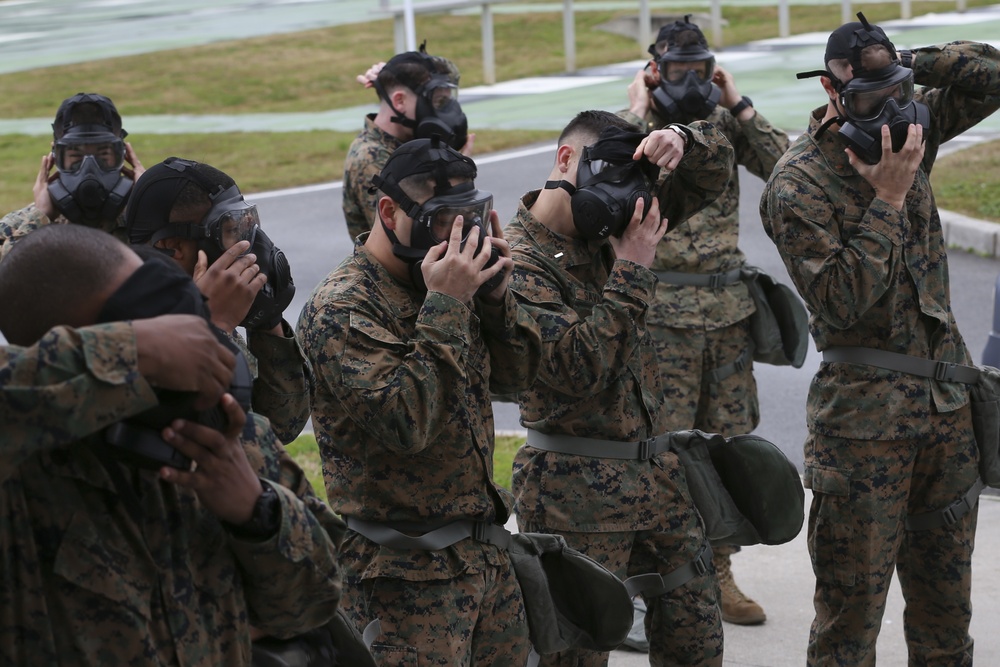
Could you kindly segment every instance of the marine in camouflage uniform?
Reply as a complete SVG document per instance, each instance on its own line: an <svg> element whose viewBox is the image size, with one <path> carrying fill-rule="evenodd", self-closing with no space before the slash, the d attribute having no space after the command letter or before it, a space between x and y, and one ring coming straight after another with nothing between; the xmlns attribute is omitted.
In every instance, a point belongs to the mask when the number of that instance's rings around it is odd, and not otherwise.
<svg viewBox="0 0 1000 667"><path fill-rule="evenodd" d="M342 208L349 235L354 242L362 233L370 230L375 216L377 195L368 191L373 177L380 173L392 153L400 146L414 137L414 129L395 120L397 112L379 95L379 112L366 114L364 126L349 148L344 164ZM401 89L406 100L397 109L408 117L414 115L414 111L405 111L406 104L414 105L414 89L425 82L429 75L423 67L414 68L412 63L422 61L427 54L422 44L419 51L399 54L382 67L373 83L379 82L388 95ZM446 75L449 82L457 89L461 74L454 62L439 56L426 56L436 72Z"/></svg>
<svg viewBox="0 0 1000 667"><path fill-rule="evenodd" d="M157 403L151 386L138 373L138 352L131 326L120 324L81 330L53 329L33 347L0 349L0 377L3 388L0 415L6 431L0 449L0 491L4 510L0 575L0 662L21 665L185 664L206 666L250 664L250 625L267 634L287 636L325 624L333 615L341 592L335 545L342 535L343 524L312 492L304 475L275 439L265 419L250 413L252 436L241 439L250 465L278 497L280 521L276 534L263 540L240 539L201 503L195 490L163 481L157 473L98 457L99 429Z"/></svg>
<svg viewBox="0 0 1000 667"><path fill-rule="evenodd" d="M380 665L525 665L529 649L524 605L507 551L469 536L438 550L387 547L364 536L354 521L370 522L415 536L463 520L502 526L510 514L510 494L493 482L494 424L490 390L512 393L527 386L537 370L541 347L537 326L504 287L502 300L494 306L479 298L467 302L433 289L422 293L406 278L406 265L393 255L383 225L361 236L352 254L316 288L304 308L296 331L317 375L313 391L313 419L331 506L349 522L343 560L345 571L344 608L360 630L377 620L381 624L370 650ZM418 149L429 140L413 140L394 154L383 173ZM472 162L441 145L451 156Z"/></svg>
<svg viewBox="0 0 1000 667"><path fill-rule="evenodd" d="M674 76L693 67L721 90L717 106L702 105L697 112L671 107L672 114L652 99L657 79L641 71L629 89L630 107L618 114L646 132L701 118L713 124L728 140L735 150L735 163L730 180L720 197L660 241L652 268L661 278L646 320L656 348L670 410L667 423L670 430L696 429L728 436L752 432L759 425L759 409L748 322L756 307L738 272L747 259L739 247L739 165L765 181L788 146L788 136L741 98L732 75L717 64L700 28L684 19L662 27L655 44L650 47L651 66L659 77ZM714 545L714 562L721 575L723 619L744 625L764 622L764 611L737 588L730 569L730 557L739 547ZM665 272L700 278L720 273L719 285L677 285ZM684 60L657 59L671 52Z"/></svg>
<svg viewBox="0 0 1000 667"><path fill-rule="evenodd" d="M554 232L532 213L540 193L536 191L523 196L517 214L505 229L516 265L511 290L540 325L546 352L536 383L518 396L522 425L542 433L636 442L668 432L670 410L646 319L657 281L654 272L635 262L618 259L608 241L590 241ZM520 530L562 534L570 546L598 561L621 578L648 573L668 574L699 560L707 545L702 524L687 487L683 469L674 452L664 452L649 460L594 458L544 451L526 444L516 454L512 481ZM684 585L647 601L651 665L722 665L723 641L715 575L710 567ZM658 197L668 211L667 219L677 224L721 194L732 169L733 150L716 127L699 121L689 126L690 142L677 169L664 181ZM542 657L542 665L607 665L608 654L580 650ZM625 123L611 114L600 124Z"/></svg>
<svg viewBox="0 0 1000 667"><path fill-rule="evenodd" d="M362 233L370 230L375 213L376 195L368 193L372 178L381 171L392 152L402 144L403 140L375 125L376 113L366 114L364 128L353 141L345 158L343 182L343 211L349 235L355 241Z"/></svg>
<svg viewBox="0 0 1000 667"><path fill-rule="evenodd" d="M807 541L816 576L815 609L808 650L808 665L874 665L876 641L894 568L898 573L906 602L904 628L911 665L972 665L973 641L969 635L971 564L978 505L949 525L911 530L914 515L939 512L962 498L977 480L977 451L971 426L968 386L855 363L823 363L812 381L807 400L808 439L805 444L805 485L813 490ZM808 130L780 160L761 200L761 217L810 313L810 326L818 351L845 346L869 347L958 364L972 362L951 311L946 247L928 176L941 143L965 131L1000 107L1000 54L991 46L966 41L899 52L904 66L912 66L916 83L925 86L914 97L930 109L930 127L923 134L922 162L883 199L870 182L879 172L845 155L846 142L835 128L818 132L824 120L844 113L829 74L823 81L831 103L813 112ZM862 24L856 23L840 28L846 38ZM883 150L879 166L898 157ZM919 144L914 140L912 163L920 161ZM826 51L829 61L836 31Z"/></svg>

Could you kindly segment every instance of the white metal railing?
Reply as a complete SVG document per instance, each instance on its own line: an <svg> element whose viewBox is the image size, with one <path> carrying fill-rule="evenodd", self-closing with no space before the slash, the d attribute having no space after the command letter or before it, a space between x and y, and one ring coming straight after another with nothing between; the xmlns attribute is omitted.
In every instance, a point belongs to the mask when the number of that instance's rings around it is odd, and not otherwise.
<svg viewBox="0 0 1000 667"><path fill-rule="evenodd" d="M391 15L394 19L394 44L396 53L415 49L414 18L416 14L444 13L456 10L479 9L481 17L483 68L483 77L486 84L496 83L494 28L492 6L514 2L518 0L432 0L415 3L411 0L403 0L403 5L391 6L389 0L379 0L378 13ZM563 36L566 72L576 72L575 0L562 0ZM650 0L638 0L638 20L637 43L643 48L652 42ZM713 48L723 48L722 17L723 0L706 0L710 8L710 26ZM780 38L790 36L790 13L789 6L793 0L778 0L778 29ZM851 0L840 0L842 23L852 22L855 18ZM900 0L900 15L904 20L912 17L912 0ZM966 0L956 0L956 11L964 12L967 8ZM699 0L693 0L692 4L700 4Z"/></svg>

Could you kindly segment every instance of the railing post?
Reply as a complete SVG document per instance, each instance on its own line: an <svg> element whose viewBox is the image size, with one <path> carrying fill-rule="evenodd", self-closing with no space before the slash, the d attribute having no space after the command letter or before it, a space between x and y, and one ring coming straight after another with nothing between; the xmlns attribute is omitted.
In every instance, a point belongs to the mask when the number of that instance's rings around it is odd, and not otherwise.
<svg viewBox="0 0 1000 667"><path fill-rule="evenodd" d="M576 72L575 26L573 0L564 0L563 5L563 18L564 46L566 66L566 72L571 73Z"/></svg>
<svg viewBox="0 0 1000 667"><path fill-rule="evenodd" d="M780 0L778 7L779 36L785 38L790 36L789 0Z"/></svg>
<svg viewBox="0 0 1000 667"><path fill-rule="evenodd" d="M490 4L486 3L481 6L482 22L482 36L483 72L485 84L491 85L496 83L495 57L494 46L494 29L492 12Z"/></svg>
<svg viewBox="0 0 1000 667"><path fill-rule="evenodd" d="M901 0L901 17L903 20L912 18L911 0Z"/></svg>
<svg viewBox="0 0 1000 667"><path fill-rule="evenodd" d="M851 11L851 0L842 0L842 16L841 23L844 24L851 22L854 18Z"/></svg>
<svg viewBox="0 0 1000 667"><path fill-rule="evenodd" d="M963 13L967 10L967 5L966 0L957 0L956 5L957 11Z"/></svg>
<svg viewBox="0 0 1000 667"><path fill-rule="evenodd" d="M652 42L651 27L651 16L649 0L640 0L640 4L638 22L637 38L641 52L645 55L647 46Z"/></svg>
<svg viewBox="0 0 1000 667"><path fill-rule="evenodd" d="M723 49L722 20L721 0L712 0L711 5L711 19L713 39L712 50L719 50Z"/></svg>
<svg viewBox="0 0 1000 667"><path fill-rule="evenodd" d="M405 44L405 20L402 14L397 13L394 18L394 43L395 53L398 54L406 51Z"/></svg>

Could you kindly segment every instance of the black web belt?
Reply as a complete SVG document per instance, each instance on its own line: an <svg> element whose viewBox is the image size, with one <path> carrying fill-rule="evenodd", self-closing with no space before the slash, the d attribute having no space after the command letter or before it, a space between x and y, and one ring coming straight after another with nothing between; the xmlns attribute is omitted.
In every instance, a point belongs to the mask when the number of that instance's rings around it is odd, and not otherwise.
<svg viewBox="0 0 1000 667"><path fill-rule="evenodd" d="M844 362L871 366L938 380L945 382L956 382L966 384L975 384L979 379L980 371L976 367L941 361L937 361L909 355L865 347L831 347L822 352L824 362Z"/></svg>
<svg viewBox="0 0 1000 667"><path fill-rule="evenodd" d="M512 535L503 526L485 522L469 520L458 520L430 529L427 525L395 523L372 522L346 517L347 527L380 545L398 549L434 551L445 548L470 537L479 542L494 545L501 549L508 549ZM420 534L410 536L410 532Z"/></svg>
<svg viewBox="0 0 1000 667"><path fill-rule="evenodd" d="M738 268L730 271L710 274L689 273L666 271L653 271L661 283L682 286L696 286L716 288L736 284L742 280L742 270Z"/></svg>
<svg viewBox="0 0 1000 667"><path fill-rule="evenodd" d="M527 433L526 443L530 446L541 450L558 453L596 458L645 461L651 459L668 450L671 444L669 433L640 441L617 441L556 434L546 434L529 429Z"/></svg>
<svg viewBox="0 0 1000 667"><path fill-rule="evenodd" d="M685 564L664 575L653 573L633 576L625 580L624 583L629 595L633 597L638 594L653 597L661 596L687 583L696 577L707 573L711 564L713 553L710 544L706 542L693 561Z"/></svg>
<svg viewBox="0 0 1000 667"><path fill-rule="evenodd" d="M952 526L965 516L975 507L981 492L986 486L981 478L977 478L977 480L964 496L955 501L946 508L925 513L906 516L905 527L907 531L919 531L928 530L944 526Z"/></svg>

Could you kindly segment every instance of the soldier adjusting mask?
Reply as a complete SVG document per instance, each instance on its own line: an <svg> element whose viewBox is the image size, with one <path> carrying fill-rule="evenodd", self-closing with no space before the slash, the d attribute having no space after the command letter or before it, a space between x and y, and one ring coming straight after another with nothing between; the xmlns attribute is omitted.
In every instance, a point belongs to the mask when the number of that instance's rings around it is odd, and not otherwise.
<svg viewBox="0 0 1000 667"><path fill-rule="evenodd" d="M620 237L631 220L638 200L644 201L643 215L649 211L659 170L644 157L637 161L631 157L646 134L611 127L605 129L597 142L584 148L578 164L576 186L564 180L546 182L545 189L561 188L569 192L574 224L581 237L587 240L598 240L613 236Z"/></svg>
<svg viewBox="0 0 1000 667"><path fill-rule="evenodd" d="M914 101L914 75L912 70L901 65L895 47L880 27L869 24L863 14L858 12L860 22L845 24L832 33L828 41L825 57L828 69L801 73L796 77L827 76L838 92L838 99L845 116L830 120L818 130L817 137L831 124L840 123L839 133L858 156L868 164L878 164L882 155L881 127L889 125L893 151L898 152L905 142L910 124L920 124L926 132L930 127L930 114L927 105ZM830 71L829 62L835 60L849 60L853 73L852 78L845 83ZM873 56L869 48L887 52L889 60L884 66L876 68L865 67L865 59Z"/></svg>
<svg viewBox="0 0 1000 667"><path fill-rule="evenodd" d="M392 154L380 174L373 177L372 190L380 190L391 198L412 221L409 246L402 244L393 230L380 221L393 246L393 254L409 264L411 281L419 291L426 291L421 268L423 260L430 248L449 239L454 222L459 215L463 217L462 248L474 228L480 229L477 252L481 251L486 238L490 233L490 218L493 202L493 194L476 189L473 180L477 172L474 162L436 138L420 139L406 143ZM422 174L430 174L433 185L433 195L420 205L409 197L400 185L401 180ZM489 293L502 282L503 274L499 274L479 287L478 294ZM492 247L491 256L484 268L489 268L499 261L500 252ZM467 181L451 186L451 179L456 176L468 177Z"/></svg>
<svg viewBox="0 0 1000 667"><path fill-rule="evenodd" d="M653 102L661 114L669 120L684 121L707 118L716 107L721 97L721 90L712 81L715 65L714 55L709 51L707 41L698 26L689 21L689 16L663 27L660 32L656 43L649 48L650 54L657 59L660 75L660 84L652 93Z"/></svg>

